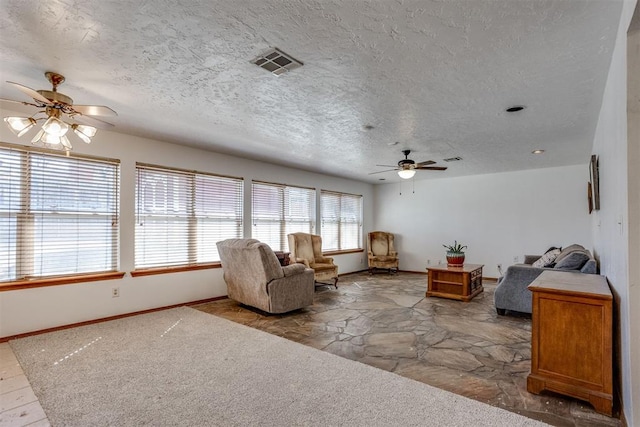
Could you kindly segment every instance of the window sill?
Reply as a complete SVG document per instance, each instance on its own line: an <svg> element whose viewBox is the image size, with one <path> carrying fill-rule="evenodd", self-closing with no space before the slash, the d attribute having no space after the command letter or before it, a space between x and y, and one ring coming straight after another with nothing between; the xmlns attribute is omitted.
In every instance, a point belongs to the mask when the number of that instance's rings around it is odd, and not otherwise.
<svg viewBox="0 0 640 427"><path fill-rule="evenodd" d="M331 251L323 252L323 255L338 255L354 253L364 252L364 249L350 249L348 250L343 250Z"/></svg>
<svg viewBox="0 0 640 427"><path fill-rule="evenodd" d="M221 268L221 262L212 263L184 266L164 267L154 268L135 270L130 273L132 277L144 276L162 274L190 271L208 269L217 268Z"/></svg>
<svg viewBox="0 0 640 427"><path fill-rule="evenodd" d="M50 278L41 278L29 280L24 280L2 283L0 283L0 292L32 288L82 283L87 282L107 280L120 279L126 274L123 272L109 272L105 273L101 273L81 275L65 276Z"/></svg>

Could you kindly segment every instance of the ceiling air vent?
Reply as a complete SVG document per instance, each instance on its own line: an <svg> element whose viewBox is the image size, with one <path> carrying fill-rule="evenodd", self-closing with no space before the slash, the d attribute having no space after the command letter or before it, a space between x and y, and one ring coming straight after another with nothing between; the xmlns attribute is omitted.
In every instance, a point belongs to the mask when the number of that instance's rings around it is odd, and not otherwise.
<svg viewBox="0 0 640 427"><path fill-rule="evenodd" d="M274 48L266 52L259 56L251 62L268 71L278 76L291 70L302 66L302 63L285 53L276 48Z"/></svg>
<svg viewBox="0 0 640 427"><path fill-rule="evenodd" d="M451 162L458 161L462 160L462 158L458 156L457 157L453 157L445 159L442 159L446 162Z"/></svg>

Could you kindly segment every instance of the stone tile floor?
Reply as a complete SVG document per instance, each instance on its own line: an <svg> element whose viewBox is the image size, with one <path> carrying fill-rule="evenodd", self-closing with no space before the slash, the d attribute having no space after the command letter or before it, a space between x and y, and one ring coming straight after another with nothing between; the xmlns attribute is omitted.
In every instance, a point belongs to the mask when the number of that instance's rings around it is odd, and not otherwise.
<svg viewBox="0 0 640 427"><path fill-rule="evenodd" d="M553 394L534 395L526 391L526 378L530 370L531 321L529 317L497 316L493 303L494 283L484 283L485 291L468 303L439 298L425 298L426 275L407 273L370 275L359 273L341 277L337 291L332 287L317 287L314 305L285 315L269 315L229 300L221 300L196 306L200 310L350 359L371 365L458 394L558 426L621 426L620 420L599 414L587 403Z"/></svg>

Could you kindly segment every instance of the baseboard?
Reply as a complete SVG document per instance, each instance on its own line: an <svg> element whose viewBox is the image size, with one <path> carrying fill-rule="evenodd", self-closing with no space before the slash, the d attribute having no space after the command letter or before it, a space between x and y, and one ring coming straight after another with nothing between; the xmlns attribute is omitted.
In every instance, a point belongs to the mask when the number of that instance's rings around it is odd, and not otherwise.
<svg viewBox="0 0 640 427"><path fill-rule="evenodd" d="M229 298L225 295L225 296L216 297L194 301L155 308L118 315L97 319L65 325L14 335L0 338L0 343L6 342L10 340L22 338L76 327L109 321L163 310L184 306L191 306L205 303Z"/></svg>
<svg viewBox="0 0 640 427"><path fill-rule="evenodd" d="M484 281L492 282L496 282L497 284L498 278L490 277L483 276L482 279Z"/></svg>
<svg viewBox="0 0 640 427"><path fill-rule="evenodd" d="M628 427L628 425L625 414L622 407L620 407L620 416L621 426L624 427Z"/></svg>
<svg viewBox="0 0 640 427"><path fill-rule="evenodd" d="M366 272L369 270L365 269L363 270L356 271L345 273L339 273L338 276L341 277Z"/></svg>
<svg viewBox="0 0 640 427"><path fill-rule="evenodd" d="M226 296L221 296L201 300L150 309L139 311L113 316L81 322L30 332L0 338L0 343L6 342L13 339L25 338L25 337L47 333L65 329L88 325L143 314L169 309L182 306L190 306L229 298ZM427 275L426 272L406 270L398 270L398 272L414 274ZM340 277L366 272L369 270L363 270L339 274ZM483 280L490 281L497 281L497 278L483 277Z"/></svg>

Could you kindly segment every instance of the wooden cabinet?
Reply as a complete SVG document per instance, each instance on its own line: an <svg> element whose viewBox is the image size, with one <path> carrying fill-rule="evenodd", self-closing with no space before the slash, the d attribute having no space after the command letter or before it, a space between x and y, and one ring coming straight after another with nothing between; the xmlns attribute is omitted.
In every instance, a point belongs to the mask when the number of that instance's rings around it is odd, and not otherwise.
<svg viewBox="0 0 640 427"><path fill-rule="evenodd" d="M544 390L548 390L590 402L598 412L612 416L612 396L613 386L612 365L613 361L612 348L612 295L605 277L597 275L568 272L545 271L528 286L533 296L532 327L532 349L531 372L527 380L527 388L529 392L537 394Z"/></svg>
<svg viewBox="0 0 640 427"><path fill-rule="evenodd" d="M461 267L450 267L446 265L438 265L427 268L428 274L428 285L426 294L427 298L433 296L460 300L467 302L483 291L482 282L482 271L483 265L471 264L465 264Z"/></svg>

